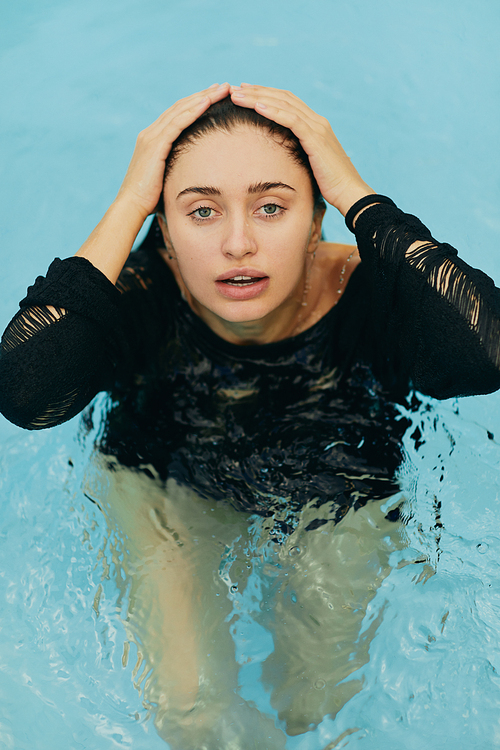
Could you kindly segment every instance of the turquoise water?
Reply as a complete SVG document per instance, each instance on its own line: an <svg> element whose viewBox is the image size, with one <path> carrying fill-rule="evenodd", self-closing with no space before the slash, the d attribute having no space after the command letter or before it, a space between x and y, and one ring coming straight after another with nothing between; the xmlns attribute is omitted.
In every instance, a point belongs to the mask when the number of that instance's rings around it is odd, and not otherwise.
<svg viewBox="0 0 500 750"><path fill-rule="evenodd" d="M252 80L291 89L328 118L368 183L429 224L436 236L458 247L463 257L500 281L500 186L495 162L500 109L498 36L500 8L496 2L377 2L311 2L242 3L193 1L3 3L1 38L2 137L1 226L4 255L0 318L6 324L35 274L43 272L53 257L73 254L115 196L138 133L175 99L218 80ZM408 501L407 549L393 552L390 573L377 588L363 620L362 633L377 623L367 663L358 670L364 687L332 718L325 718L314 731L283 739L290 750L337 748L398 749L500 747L500 659L499 478L500 397L495 395L442 403L425 401L406 437L407 459L400 478ZM0 427L1 460L0 595L0 747L54 749L165 748L134 684L135 645L125 660L127 638L122 621L128 606L102 517L81 489L91 443L77 420L47 433L27 434L2 420ZM271 643L254 616L255 598L242 601L241 632L234 633L237 659L248 636L256 646L240 670L241 694L277 723L258 672ZM349 239L341 219L330 212L325 226L328 240ZM263 592L263 573L257 569L247 585ZM419 444L411 437L417 424L422 434ZM241 747L252 747L247 735Z"/></svg>

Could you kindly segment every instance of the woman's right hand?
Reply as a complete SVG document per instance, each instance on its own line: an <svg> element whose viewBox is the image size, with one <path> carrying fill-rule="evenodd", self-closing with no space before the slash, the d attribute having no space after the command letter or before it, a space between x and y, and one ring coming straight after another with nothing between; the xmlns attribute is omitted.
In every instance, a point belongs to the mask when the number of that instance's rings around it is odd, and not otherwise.
<svg viewBox="0 0 500 750"><path fill-rule="evenodd" d="M116 200L130 202L138 208L144 219L155 210L162 193L165 167L165 163L173 143L183 130L195 121L212 104L226 97L229 92L229 83L220 85L214 84L208 88L180 100L170 107L151 125L139 133L133 155Z"/></svg>
<svg viewBox="0 0 500 750"><path fill-rule="evenodd" d="M134 152L124 180L116 198L100 222L76 254L88 260L111 281L115 283L127 259L134 242L147 216L155 210L162 194L166 159L173 143L183 130L196 120L213 103L226 97L229 92L229 83L219 85L215 84L205 90L180 100L168 109L151 125L139 134Z"/></svg>

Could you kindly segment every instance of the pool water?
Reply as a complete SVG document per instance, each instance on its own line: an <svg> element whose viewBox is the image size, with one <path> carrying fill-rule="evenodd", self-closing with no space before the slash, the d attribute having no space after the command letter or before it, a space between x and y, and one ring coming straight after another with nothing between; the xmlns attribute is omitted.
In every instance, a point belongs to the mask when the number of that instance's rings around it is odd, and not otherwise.
<svg viewBox="0 0 500 750"><path fill-rule="evenodd" d="M492 163L500 114L498 28L500 8L493 0L418 3L315 0L307 9L298 2L240 4L214 0L76 2L72 0L28 1L4 7L1 40L3 178L0 183L4 259L0 311L6 324L27 287L54 257L73 254L115 196L137 133L175 99L216 80L254 80L291 89L328 118L367 181L428 224L436 236L458 247L463 257L499 280L500 186ZM500 747L500 499L500 396L494 395L438 403L426 398L406 415L413 421L404 441L406 456L400 475L405 524L376 542L385 557L369 582L353 566L353 585L366 586L352 643L358 658L347 678L359 688L304 732L294 734L277 707L266 665L278 648L270 602L293 611L293 596L301 605L300 585L288 589L286 604L276 593L276 571L287 564L297 581L306 563L299 544L288 546L286 562L275 557L257 520L251 519L244 545L235 526L226 540L213 590L226 614L234 691L249 710L237 715L239 730L230 738L225 721L215 722L221 748L285 747L289 750L475 748ZM130 623L134 591L126 542L94 501L103 491L92 448L105 398L99 396L92 422L76 419L49 432L25 433L2 420L0 467L0 747L103 750L123 748L151 750L180 742L173 728L162 731L149 700L148 665ZM334 532L344 576L351 570L344 543L353 529L348 524ZM340 218L329 212L326 225L328 240L350 240ZM324 674L311 675L313 706L322 706ZM367 529L375 527L369 514L359 517Z"/></svg>

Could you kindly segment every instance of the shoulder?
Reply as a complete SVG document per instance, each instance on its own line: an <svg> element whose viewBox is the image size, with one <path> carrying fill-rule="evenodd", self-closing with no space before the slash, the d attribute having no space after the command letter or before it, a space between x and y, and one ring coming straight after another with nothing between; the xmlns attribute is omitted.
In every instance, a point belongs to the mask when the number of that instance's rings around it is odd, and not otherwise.
<svg viewBox="0 0 500 750"><path fill-rule="evenodd" d="M348 244L319 242L311 268L309 280L309 294L307 302L307 315L303 318L302 330L309 328L327 314L339 301L347 287L350 276L360 261L357 246Z"/></svg>
<svg viewBox="0 0 500 750"><path fill-rule="evenodd" d="M354 268L360 261L357 246L352 244L335 243L323 241L319 243L317 254L318 261L327 268L336 268L341 263L351 262Z"/></svg>
<svg viewBox="0 0 500 750"><path fill-rule="evenodd" d="M320 289L322 295L331 296L331 306L337 303L345 289L352 273L357 266L361 262L357 246L349 244L321 242L318 247L314 264L315 268L316 283Z"/></svg>

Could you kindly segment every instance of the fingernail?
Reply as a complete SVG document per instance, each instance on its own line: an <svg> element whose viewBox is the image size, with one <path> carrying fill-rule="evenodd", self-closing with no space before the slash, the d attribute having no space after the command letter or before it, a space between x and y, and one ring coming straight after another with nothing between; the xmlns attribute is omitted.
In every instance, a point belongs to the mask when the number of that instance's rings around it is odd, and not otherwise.
<svg viewBox="0 0 500 750"><path fill-rule="evenodd" d="M213 89L218 87L220 85L217 83L215 83L210 86L209 85L209 89Z"/></svg>
<svg viewBox="0 0 500 750"><path fill-rule="evenodd" d="M267 107L268 106L264 104L259 102L256 102L255 105L255 107L258 107L262 109L266 109Z"/></svg>
<svg viewBox="0 0 500 750"><path fill-rule="evenodd" d="M241 86L235 85L231 85L231 89L234 90L241 90Z"/></svg>
<svg viewBox="0 0 500 750"><path fill-rule="evenodd" d="M238 98L240 99L245 97L245 95L244 93L240 91L235 91L237 92L232 93L232 95L234 98Z"/></svg>

